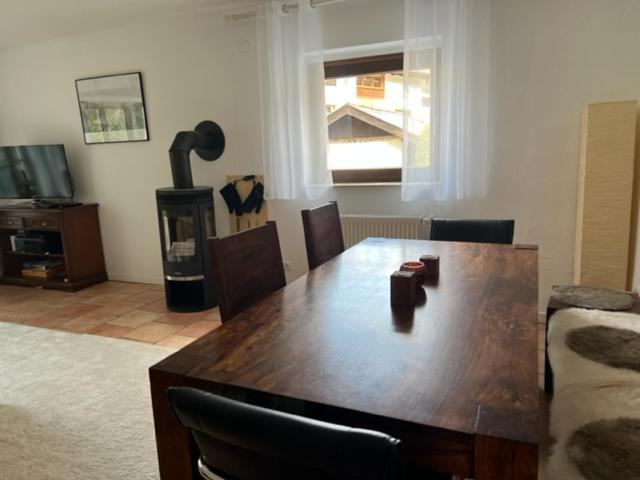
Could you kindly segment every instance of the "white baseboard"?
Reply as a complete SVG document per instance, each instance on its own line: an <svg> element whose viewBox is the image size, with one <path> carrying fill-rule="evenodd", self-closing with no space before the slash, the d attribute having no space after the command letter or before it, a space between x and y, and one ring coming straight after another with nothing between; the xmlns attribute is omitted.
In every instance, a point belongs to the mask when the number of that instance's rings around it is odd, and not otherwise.
<svg viewBox="0 0 640 480"><path fill-rule="evenodd" d="M109 280L126 282L139 283L151 284L162 285L164 282L162 277L133 275L129 274L108 273Z"/></svg>

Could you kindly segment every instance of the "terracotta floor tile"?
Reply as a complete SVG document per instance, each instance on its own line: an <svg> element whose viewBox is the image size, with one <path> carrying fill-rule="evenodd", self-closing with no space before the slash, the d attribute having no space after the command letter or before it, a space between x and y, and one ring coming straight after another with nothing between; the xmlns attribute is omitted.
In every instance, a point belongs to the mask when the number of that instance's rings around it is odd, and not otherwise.
<svg viewBox="0 0 640 480"><path fill-rule="evenodd" d="M164 285L160 284L146 284L147 290L163 292L164 293L165 292L165 288Z"/></svg>
<svg viewBox="0 0 640 480"><path fill-rule="evenodd" d="M132 328L114 325L106 323L95 327L85 333L102 336L115 338L119 338L135 330Z"/></svg>
<svg viewBox="0 0 640 480"><path fill-rule="evenodd" d="M78 332L86 332L100 325L102 325L115 318L115 316L96 313L94 312L90 312L60 324L58 327L63 329Z"/></svg>
<svg viewBox="0 0 640 480"><path fill-rule="evenodd" d="M76 303L75 305L71 305L64 307L57 307L56 315L70 319L92 312L100 308L100 305L91 304L83 303Z"/></svg>
<svg viewBox="0 0 640 480"><path fill-rule="evenodd" d="M38 316L34 316L21 322L22 324L36 327L47 328L55 328L68 320L69 319L57 317L49 315L40 315Z"/></svg>
<svg viewBox="0 0 640 480"><path fill-rule="evenodd" d="M112 325L117 325L126 327L137 328L145 324L153 321L162 315L157 313L135 310L108 322Z"/></svg>
<svg viewBox="0 0 640 480"><path fill-rule="evenodd" d="M153 343L159 342L167 337L176 333L182 327L175 325L171 325L153 322L141 326L126 334L122 338L132 339L144 342Z"/></svg>
<svg viewBox="0 0 640 480"><path fill-rule="evenodd" d="M221 325L221 323L216 321L207 320L203 320L194 323L191 325L184 328L178 332L178 335L184 336L188 336L198 338L202 336Z"/></svg>
<svg viewBox="0 0 640 480"><path fill-rule="evenodd" d="M111 282L110 287L112 293L120 293L130 295L134 295L139 294L145 292L149 290L150 285L146 284L142 284L127 282Z"/></svg>
<svg viewBox="0 0 640 480"><path fill-rule="evenodd" d="M95 311L99 313L110 314L114 316L121 316L130 312L138 309L143 306L143 304L125 301L121 302L117 302L102 306L98 306L99 308Z"/></svg>
<svg viewBox="0 0 640 480"><path fill-rule="evenodd" d="M0 321L4 322L15 323L23 323L27 320L33 318L33 314L26 313L22 312L14 312L0 311Z"/></svg>
<svg viewBox="0 0 640 480"><path fill-rule="evenodd" d="M159 317L155 320L156 322L174 325L180 325L184 327L191 325L197 321L204 320L202 317L195 319L191 317L183 317L178 314L166 314Z"/></svg>
<svg viewBox="0 0 640 480"><path fill-rule="evenodd" d="M165 314L170 312L166 307L166 302L164 298L154 301L140 307L141 310L155 312Z"/></svg>
<svg viewBox="0 0 640 480"><path fill-rule="evenodd" d="M169 335L169 336L158 342L155 344L159 345L172 347L180 349L186 346L196 340L195 338L186 336L176 335Z"/></svg>
<svg viewBox="0 0 640 480"><path fill-rule="evenodd" d="M48 298L47 301L49 303L53 306L57 308L64 308L73 306L78 304L82 298L75 296L72 294L68 294L68 296L59 296Z"/></svg>
<svg viewBox="0 0 640 480"><path fill-rule="evenodd" d="M112 303L121 302L127 300L132 296L128 295L119 293L105 293L93 297L89 297L84 300L84 303L87 303L101 305L107 305Z"/></svg>
<svg viewBox="0 0 640 480"><path fill-rule="evenodd" d="M9 302L4 304L2 309L5 311L10 311L26 313L30 313L36 315L41 315L47 313L55 308L47 302L43 302L38 300L26 300L22 299L19 301L13 302Z"/></svg>
<svg viewBox="0 0 640 480"><path fill-rule="evenodd" d="M25 324L32 326L119 338L124 338L152 343L162 342L176 348L180 348L219 325L219 312L217 308L206 311L182 314L167 311L164 297L164 286L110 281L89 287L78 292L70 292L5 285L0 285L0 321Z"/></svg>
<svg viewBox="0 0 640 480"><path fill-rule="evenodd" d="M205 311L197 312L180 313L176 312L168 312L161 318L164 320L157 320L166 323L171 323L187 325L200 321L207 320L220 320L219 315L216 316L210 309Z"/></svg>
<svg viewBox="0 0 640 480"><path fill-rule="evenodd" d="M131 296L127 301L140 303L147 304L160 300L164 298L164 292L154 291L148 290Z"/></svg>
<svg viewBox="0 0 640 480"><path fill-rule="evenodd" d="M221 319L220 312L218 307L216 307L205 312L208 314L204 317L209 320L213 320L217 321L221 323Z"/></svg>
<svg viewBox="0 0 640 480"><path fill-rule="evenodd" d="M104 282L83 289L75 293L76 296L81 297L93 297L106 294L113 293L118 293L122 291L118 287L113 287L113 282Z"/></svg>

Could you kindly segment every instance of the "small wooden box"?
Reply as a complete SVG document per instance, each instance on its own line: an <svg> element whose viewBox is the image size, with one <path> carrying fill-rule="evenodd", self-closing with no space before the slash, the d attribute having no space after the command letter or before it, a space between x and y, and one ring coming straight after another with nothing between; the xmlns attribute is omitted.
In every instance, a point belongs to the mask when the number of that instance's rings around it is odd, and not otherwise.
<svg viewBox="0 0 640 480"><path fill-rule="evenodd" d="M425 264L425 275L430 277L434 277L439 275L439 255L424 255L420 257L420 261Z"/></svg>
<svg viewBox="0 0 640 480"><path fill-rule="evenodd" d="M414 272L400 271L395 271L390 277L390 297L392 306L403 307L414 307L416 300L416 276Z"/></svg>

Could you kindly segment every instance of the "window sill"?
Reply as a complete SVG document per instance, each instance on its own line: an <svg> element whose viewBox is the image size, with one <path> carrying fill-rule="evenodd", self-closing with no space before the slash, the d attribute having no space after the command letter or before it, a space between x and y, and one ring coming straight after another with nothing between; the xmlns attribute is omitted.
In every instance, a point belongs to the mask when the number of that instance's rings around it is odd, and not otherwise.
<svg viewBox="0 0 640 480"><path fill-rule="evenodd" d="M402 184L399 182L373 182L369 183L335 183L332 185L334 188L357 187L397 187Z"/></svg>

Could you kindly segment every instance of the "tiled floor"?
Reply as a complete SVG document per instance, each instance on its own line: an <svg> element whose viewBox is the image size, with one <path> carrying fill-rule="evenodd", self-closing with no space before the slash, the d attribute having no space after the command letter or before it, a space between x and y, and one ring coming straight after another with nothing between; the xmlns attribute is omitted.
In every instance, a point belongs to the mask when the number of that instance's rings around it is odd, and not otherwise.
<svg viewBox="0 0 640 480"><path fill-rule="evenodd" d="M166 309L164 298L164 287L157 285L141 284L109 281L72 293L23 287L0 285L0 321L73 332L119 338L180 348L192 342L220 325L220 316L217 308L202 312L180 314L171 312Z"/></svg>

